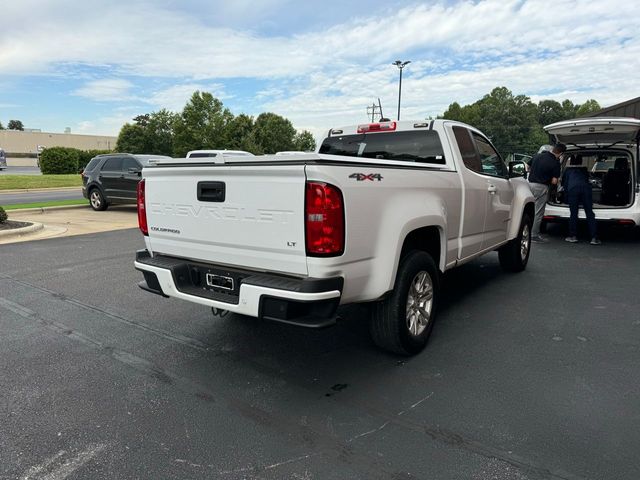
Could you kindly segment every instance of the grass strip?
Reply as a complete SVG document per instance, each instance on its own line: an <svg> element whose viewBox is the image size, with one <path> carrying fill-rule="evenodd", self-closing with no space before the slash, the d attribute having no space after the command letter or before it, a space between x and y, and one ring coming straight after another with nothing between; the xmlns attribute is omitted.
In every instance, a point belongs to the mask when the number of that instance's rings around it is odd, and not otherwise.
<svg viewBox="0 0 640 480"><path fill-rule="evenodd" d="M0 190L23 189L51 188L70 187L82 187L82 180L79 174L66 174L64 175L0 175Z"/></svg>
<svg viewBox="0 0 640 480"><path fill-rule="evenodd" d="M22 209L31 208L37 208L58 206L75 205L89 205L88 200L84 199L69 199L67 200L58 200L43 202L25 203L19 204L15 204L3 206L4 210L6 211Z"/></svg>

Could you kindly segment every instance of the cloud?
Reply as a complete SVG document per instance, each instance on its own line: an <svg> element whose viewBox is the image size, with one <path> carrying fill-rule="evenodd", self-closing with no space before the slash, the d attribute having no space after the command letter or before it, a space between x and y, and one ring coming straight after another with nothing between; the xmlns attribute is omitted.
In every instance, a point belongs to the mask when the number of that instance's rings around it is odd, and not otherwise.
<svg viewBox="0 0 640 480"><path fill-rule="evenodd" d="M72 92L72 94L78 96L90 99L96 101L121 101L130 100L133 98L130 94L131 90L134 86L132 82L122 79L113 78L107 79L95 80L88 82L80 88Z"/></svg>
<svg viewBox="0 0 640 480"><path fill-rule="evenodd" d="M90 80L73 94L95 101L108 102L126 101L137 105L180 110L194 90L207 90L233 103L233 84L238 79L250 79L261 86L243 94L244 105L251 102L252 113L268 110L290 117L296 126L323 132L331 126L366 121L366 106L380 97L387 116L396 116L398 71L389 64L397 58L413 60L403 74L403 118L421 118L443 112L451 102L471 103L499 84L536 99L569 97L576 103L595 97L603 106L637 96L638 62L630 61L640 54L640 34L628 17L628 1L580 2L573 0L493 0L442 2L378 2L375 9L349 6L351 15L326 15L321 26L307 5L289 0L223 2L200 0L179 2L115 1L97 0L89 5L77 0L54 4L24 0L3 5L4 24L0 39L0 76L69 75L76 69L84 74L94 66L108 73L108 78ZM250 25L273 22L283 28L269 28L269 35ZM288 33L294 23L297 34ZM315 26L305 30L305 22ZM155 88L140 85L163 85Z"/></svg>

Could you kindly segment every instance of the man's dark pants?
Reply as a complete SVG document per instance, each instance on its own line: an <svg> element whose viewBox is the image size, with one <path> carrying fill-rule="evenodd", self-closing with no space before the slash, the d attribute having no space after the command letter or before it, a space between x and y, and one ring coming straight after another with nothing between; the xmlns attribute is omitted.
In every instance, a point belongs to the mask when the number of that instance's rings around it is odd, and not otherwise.
<svg viewBox="0 0 640 480"><path fill-rule="evenodd" d="M590 185L576 185L567 192L570 211L569 228L569 236L577 236L577 227L579 206L582 205L586 215L591 238L595 238L597 233L597 226L595 216L592 207L593 203L592 196L592 189Z"/></svg>

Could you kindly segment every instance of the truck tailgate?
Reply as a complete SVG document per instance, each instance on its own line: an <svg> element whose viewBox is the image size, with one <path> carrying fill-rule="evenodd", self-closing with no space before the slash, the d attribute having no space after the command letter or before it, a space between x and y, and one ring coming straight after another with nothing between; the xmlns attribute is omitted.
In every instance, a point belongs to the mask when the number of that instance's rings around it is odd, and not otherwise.
<svg viewBox="0 0 640 480"><path fill-rule="evenodd" d="M307 275L304 221L305 181L305 165L238 165L193 165L145 168L143 174L145 180L147 220L149 228L149 246L153 252L208 263L230 265L252 269L301 275Z"/></svg>

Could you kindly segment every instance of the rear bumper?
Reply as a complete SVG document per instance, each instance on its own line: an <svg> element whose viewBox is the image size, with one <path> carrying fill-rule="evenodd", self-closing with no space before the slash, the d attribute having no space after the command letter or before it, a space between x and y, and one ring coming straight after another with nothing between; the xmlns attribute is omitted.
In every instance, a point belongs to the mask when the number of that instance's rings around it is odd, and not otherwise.
<svg viewBox="0 0 640 480"><path fill-rule="evenodd" d="M343 286L343 278L312 279L308 278L298 278L275 274L267 274L235 269L231 270L224 266L204 264L177 258L157 255L152 258L147 250L139 250L136 254L135 268L143 273L145 280L139 283L141 289L167 297L172 297L244 315L291 324L314 328L321 328L334 324ZM203 280L210 272L234 279L232 292L208 286Z"/></svg>
<svg viewBox="0 0 640 480"><path fill-rule="evenodd" d="M628 225L640 225L640 209L637 201L629 207L623 208L602 208L594 209L594 213L597 221L623 224ZM570 216L570 211L568 206L557 205L551 204L547 204L545 209L544 218L545 222L550 222L568 220ZM584 210L580 208L578 214L578 218L584 220L586 217Z"/></svg>

